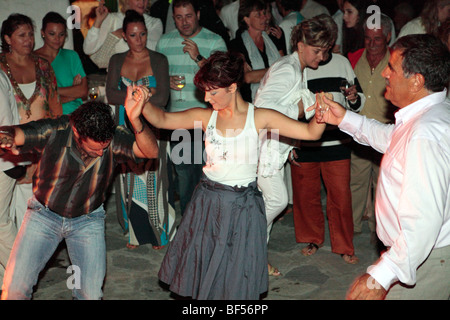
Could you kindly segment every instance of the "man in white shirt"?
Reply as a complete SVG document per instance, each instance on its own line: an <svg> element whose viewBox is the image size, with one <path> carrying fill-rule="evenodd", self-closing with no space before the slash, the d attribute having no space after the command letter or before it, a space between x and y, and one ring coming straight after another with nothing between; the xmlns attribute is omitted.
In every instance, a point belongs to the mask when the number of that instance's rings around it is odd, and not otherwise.
<svg viewBox="0 0 450 320"><path fill-rule="evenodd" d="M446 47L437 39L430 35L410 35L398 39L394 46L388 65L381 74L386 80L386 88L385 97L400 109L396 114L396 124L385 124L345 110L336 103L328 101L324 107L331 109L324 113L322 120L328 123L338 125L341 130L351 135L359 143L371 146L384 154L380 169L375 204L378 237L388 249L375 264L368 268L367 273L356 279L348 294L347 299L448 299L450 295L450 197L450 100L446 97L450 71L450 54Z"/></svg>

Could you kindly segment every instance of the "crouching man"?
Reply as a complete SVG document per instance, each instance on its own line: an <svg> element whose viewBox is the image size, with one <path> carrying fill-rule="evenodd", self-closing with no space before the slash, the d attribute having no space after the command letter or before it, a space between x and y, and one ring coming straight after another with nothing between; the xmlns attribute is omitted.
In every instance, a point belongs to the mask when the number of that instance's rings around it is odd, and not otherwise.
<svg viewBox="0 0 450 320"><path fill-rule="evenodd" d="M45 119L21 125L0 127L0 155L10 152L14 154L36 153L41 157L33 178L33 195L28 202L28 208L21 228L17 236L6 268L2 293L2 299L31 299L33 286L37 283L38 277L60 242L65 239L72 264L78 266L80 271L80 287L73 289L73 298L78 299L101 299L106 267L106 255L104 229L105 210L103 206L108 188L113 179L116 164L132 160L139 162L146 158L157 158L158 148L155 137L150 129L141 119L141 113L148 94L140 89L129 87L125 104L128 118L134 130L134 134L124 127L115 125L110 106L96 101L86 102L71 114L55 119Z"/></svg>

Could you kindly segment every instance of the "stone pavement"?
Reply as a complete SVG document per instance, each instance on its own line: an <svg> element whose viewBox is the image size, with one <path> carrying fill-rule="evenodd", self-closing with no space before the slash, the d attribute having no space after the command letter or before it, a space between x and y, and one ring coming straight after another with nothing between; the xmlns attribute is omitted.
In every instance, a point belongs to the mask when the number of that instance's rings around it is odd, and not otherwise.
<svg viewBox="0 0 450 320"><path fill-rule="evenodd" d="M366 222L362 233L354 238L355 251L360 260L359 264L355 265L346 264L339 255L332 253L327 228L326 239L323 247L319 249L315 255L308 257L303 256L299 251L306 245L295 243L292 214L288 214L274 224L269 245L269 261L282 272L282 276L276 277L270 277L269 290L262 300L343 300L350 285L357 276L364 273L368 267L378 258L377 248L370 243L370 233ZM126 248L127 239L117 221L114 204L111 199L107 204L106 233L107 257L107 273L104 286L104 300L172 300L177 299L159 283L157 276L160 264L167 249L153 250L151 245L144 245L132 250ZM62 246L44 271L35 289L33 300L71 300L71 292L67 286L67 281L72 273L66 271L70 264L65 248Z"/></svg>

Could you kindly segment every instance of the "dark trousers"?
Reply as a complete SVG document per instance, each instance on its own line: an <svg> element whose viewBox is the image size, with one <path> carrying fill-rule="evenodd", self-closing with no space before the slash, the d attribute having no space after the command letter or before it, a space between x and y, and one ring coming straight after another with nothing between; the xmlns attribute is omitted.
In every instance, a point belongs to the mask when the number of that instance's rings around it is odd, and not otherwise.
<svg viewBox="0 0 450 320"><path fill-rule="evenodd" d="M181 214L183 214L191 198L193 193L203 174L204 158L203 160L204 146L203 141L195 141L194 130L189 130L191 140L190 142L180 141L171 141L171 159L175 169L177 185L175 187L177 188L180 200L180 204ZM183 159L181 163L179 159Z"/></svg>

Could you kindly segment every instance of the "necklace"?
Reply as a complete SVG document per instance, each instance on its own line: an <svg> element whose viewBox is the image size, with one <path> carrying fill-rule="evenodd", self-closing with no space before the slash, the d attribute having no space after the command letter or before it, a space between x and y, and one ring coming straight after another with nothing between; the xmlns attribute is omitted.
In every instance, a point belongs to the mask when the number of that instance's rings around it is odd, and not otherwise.
<svg viewBox="0 0 450 320"><path fill-rule="evenodd" d="M366 55L366 58L368 62L369 66L371 70L371 74L373 75L375 71L376 68L380 62L383 58L385 56L372 56Z"/></svg>
<svg viewBox="0 0 450 320"><path fill-rule="evenodd" d="M25 97L16 80L13 76L11 70L10 66L7 60L6 55L2 55L1 62L2 63L6 66L6 73L13 87L16 94L18 95L20 102L22 102L22 108L25 110L27 118L30 118L31 114L31 105L35 99L36 97L35 92L39 90L39 85L37 80L35 90L32 96L28 99ZM38 67L38 59L34 59L34 57L32 56L33 60L34 60L36 73L39 68ZM36 74L36 79L37 77L38 79L37 74Z"/></svg>

